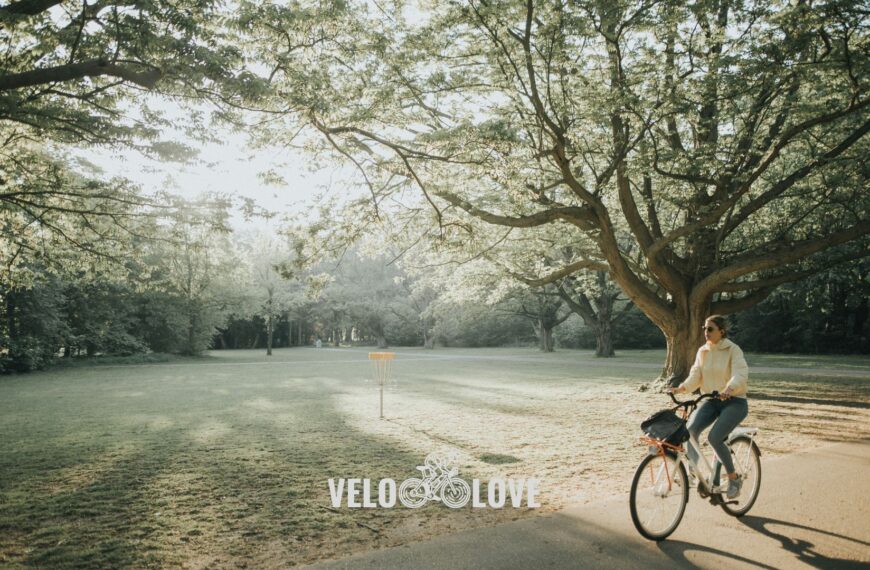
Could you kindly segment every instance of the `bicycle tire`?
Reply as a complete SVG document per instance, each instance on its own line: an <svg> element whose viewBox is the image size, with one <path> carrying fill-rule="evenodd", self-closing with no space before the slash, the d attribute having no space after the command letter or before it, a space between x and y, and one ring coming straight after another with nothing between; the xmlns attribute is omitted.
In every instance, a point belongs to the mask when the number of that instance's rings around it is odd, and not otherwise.
<svg viewBox="0 0 870 570"><path fill-rule="evenodd" d="M736 469L739 475L745 476L744 483L741 493L737 498L737 505L724 502L720 505L725 512L738 518L746 514L752 507L757 499L760 492L762 472L760 458L760 451L756 443L746 436L740 436L733 439L729 444ZM724 500L728 501L724 496ZM745 454L745 457L740 457Z"/></svg>
<svg viewBox="0 0 870 570"><path fill-rule="evenodd" d="M463 508L468 503L471 493L471 489L467 482L461 479L457 479L448 482L443 486L440 492L440 497L443 504L453 509Z"/></svg>
<svg viewBox="0 0 870 570"><path fill-rule="evenodd" d="M666 454L665 456L657 455L648 455L642 460L633 477L630 494L630 507L632 520L635 527L641 535L650 540L662 541L675 531L684 515L689 495L689 481L684 465L678 461L674 455ZM652 523L650 516L657 508L665 513L665 523L660 527ZM674 499L667 505L663 504L667 498ZM665 488L669 489L666 495L659 495ZM671 484L669 486L667 478L670 473ZM663 471L665 461L667 465L667 471ZM649 484L646 483L646 477L650 478ZM669 510L673 510L672 514L668 515ZM651 497L652 501L646 504Z"/></svg>
<svg viewBox="0 0 870 570"><path fill-rule="evenodd" d="M423 480L419 478L409 478L402 482L398 491L399 501L406 507L412 509L420 508L425 505L428 501L425 491Z"/></svg>

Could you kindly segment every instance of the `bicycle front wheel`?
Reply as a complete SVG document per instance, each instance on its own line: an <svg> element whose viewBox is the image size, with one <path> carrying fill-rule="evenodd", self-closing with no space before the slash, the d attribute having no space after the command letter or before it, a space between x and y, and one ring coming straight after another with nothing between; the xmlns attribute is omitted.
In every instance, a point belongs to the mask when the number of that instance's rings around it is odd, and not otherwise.
<svg viewBox="0 0 870 570"><path fill-rule="evenodd" d="M756 444L747 437L737 437L729 444L735 468L738 474L742 477L743 481L740 495L734 500L728 500L720 505L730 515L739 517L745 514L752 508L759 494L761 483L761 473L760 452Z"/></svg>
<svg viewBox="0 0 870 570"><path fill-rule="evenodd" d="M638 467L632 482L630 496L630 509L633 522L639 533L647 539L659 541L665 539L676 530L684 513L689 496L688 479L685 468L676 458L670 455L648 455Z"/></svg>

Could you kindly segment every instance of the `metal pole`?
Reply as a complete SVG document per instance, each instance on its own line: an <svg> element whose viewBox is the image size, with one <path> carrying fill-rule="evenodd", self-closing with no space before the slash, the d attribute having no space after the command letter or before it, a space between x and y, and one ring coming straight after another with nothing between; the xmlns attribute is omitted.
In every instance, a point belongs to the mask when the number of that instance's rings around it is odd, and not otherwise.
<svg viewBox="0 0 870 570"><path fill-rule="evenodd" d="M379 380L380 388L380 419L384 419L383 410L383 401L384 379L385 375L383 370L379 370L380 374Z"/></svg>

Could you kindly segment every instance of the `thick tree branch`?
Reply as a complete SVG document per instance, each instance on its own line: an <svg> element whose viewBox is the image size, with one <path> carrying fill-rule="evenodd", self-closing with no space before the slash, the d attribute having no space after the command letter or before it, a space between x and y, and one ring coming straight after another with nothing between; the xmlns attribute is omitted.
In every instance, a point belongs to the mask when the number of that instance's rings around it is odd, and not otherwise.
<svg viewBox="0 0 870 570"><path fill-rule="evenodd" d="M837 265L858 259L862 259L870 255L867 251L861 250L843 255L827 261L821 266L817 266L806 270L797 270L789 271L776 275L750 281L742 281L727 283L717 288L718 292L739 292L755 290L762 288L775 287L782 284L794 282L819 273Z"/></svg>
<svg viewBox="0 0 870 570"><path fill-rule="evenodd" d="M727 236L752 214L794 185L816 169L827 164L854 145L858 141L870 130L870 121L868 121L839 144L818 158L798 169L746 204L739 212L730 218L724 227L723 236ZM718 206L710 210L693 222L680 227L670 232L662 238L655 241L650 247L648 252L648 256L657 256L667 247L679 239L694 233L711 224L718 222L736 203L738 199L748 191L750 187L746 186L731 194L727 200L723 200Z"/></svg>
<svg viewBox="0 0 870 570"><path fill-rule="evenodd" d="M433 191L434 195L463 210L471 215L488 223L510 227L527 228L541 226L561 220L571 223L587 231L594 229L594 218L588 206L564 206L541 211L533 214L518 216L507 216L497 214L481 209L454 193L443 191Z"/></svg>
<svg viewBox="0 0 870 570"><path fill-rule="evenodd" d="M810 255L870 234L870 220L861 221L849 228L831 234L823 238L809 239L796 242L784 242L777 246L770 248L765 254L743 256L727 266L712 273L705 278L694 288L691 297L696 300L706 298L726 283L747 274L770 269L798 261Z"/></svg>
<svg viewBox="0 0 870 570"><path fill-rule="evenodd" d="M762 288L751 292L743 297L736 299L730 299L722 301L713 302L710 307L710 312L714 314L724 314L722 315L732 314L752 307L763 301L775 290L774 286Z"/></svg>
<svg viewBox="0 0 870 570"><path fill-rule="evenodd" d="M574 313L581 317L587 326L597 326L597 318L594 309L585 294L579 293L577 301L565 290L564 285L560 283L558 287L558 293L563 300Z"/></svg>
<svg viewBox="0 0 870 570"><path fill-rule="evenodd" d="M829 123L858 112L870 105L870 97L862 101L855 103L844 109L812 118L802 122L790 128L782 135L777 143L768 151L766 156L753 156L749 160L750 167L760 162L759 166L744 179L734 194L740 194L749 189L754 182L770 167L785 147L789 145L794 138L814 127ZM769 137L764 143L769 146Z"/></svg>
<svg viewBox="0 0 870 570"><path fill-rule="evenodd" d="M559 281L568 276L583 270L589 269L599 271L608 271L607 265L600 262L589 260L581 260L567 265L542 277L534 278L530 278L515 272L509 271L510 275L516 279L532 287L539 287Z"/></svg>
<svg viewBox="0 0 870 570"><path fill-rule="evenodd" d="M7 15L18 16L26 16L39 14L47 10L56 5L61 4L64 0L21 0L4 6L0 6L0 18Z"/></svg>
<svg viewBox="0 0 870 570"><path fill-rule="evenodd" d="M786 177L752 200L737 212L729 221L724 230L724 235L728 235L750 216L808 175L814 170L827 164L851 147L870 131L870 119L835 147L809 163L794 171Z"/></svg>
<svg viewBox="0 0 870 570"><path fill-rule="evenodd" d="M0 76L0 91L8 90L80 79L86 77L109 76L116 77L148 89L153 88L162 75L161 71L155 68L151 68L144 71L138 71L131 65L121 65L100 59L93 59L77 63Z"/></svg>

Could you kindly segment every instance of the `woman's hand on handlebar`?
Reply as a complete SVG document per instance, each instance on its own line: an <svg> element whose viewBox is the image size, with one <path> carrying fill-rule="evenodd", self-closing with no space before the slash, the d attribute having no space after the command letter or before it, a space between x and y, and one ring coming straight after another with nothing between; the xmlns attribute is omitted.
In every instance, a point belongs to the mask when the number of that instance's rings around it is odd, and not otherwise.
<svg viewBox="0 0 870 570"><path fill-rule="evenodd" d="M686 391L685 390L682 386L678 386L676 387L668 387L666 391L669 394L680 394Z"/></svg>

